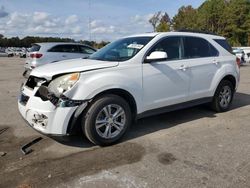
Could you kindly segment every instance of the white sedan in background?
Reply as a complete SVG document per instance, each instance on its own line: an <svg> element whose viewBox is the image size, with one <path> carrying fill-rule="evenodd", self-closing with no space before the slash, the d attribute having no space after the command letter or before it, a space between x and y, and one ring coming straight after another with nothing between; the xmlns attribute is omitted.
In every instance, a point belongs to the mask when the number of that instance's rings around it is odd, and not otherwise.
<svg viewBox="0 0 250 188"><path fill-rule="evenodd" d="M25 70L24 75L25 77L26 73L35 68L39 66L63 60L79 58L83 58L87 57L92 54L97 50L89 46L77 43L55 43L49 42L47 43L36 43L32 45L28 54L27 55L27 59L25 65Z"/></svg>

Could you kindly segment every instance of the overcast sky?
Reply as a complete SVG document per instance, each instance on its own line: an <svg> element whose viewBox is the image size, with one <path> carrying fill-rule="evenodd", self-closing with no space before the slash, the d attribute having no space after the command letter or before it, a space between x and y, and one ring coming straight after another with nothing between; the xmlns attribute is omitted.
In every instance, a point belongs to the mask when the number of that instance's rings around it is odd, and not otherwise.
<svg viewBox="0 0 250 188"><path fill-rule="evenodd" d="M28 35L33 36L42 36L65 37L73 38L77 40L81 39L86 40L90 39L99 41L101 40L110 41L122 36L138 33L146 32L150 32L154 29L148 22L149 19L155 12L160 11L167 12L172 17L176 14L179 8L184 5L191 5L196 8L201 5L204 0L0 0L0 33L8 37L17 36L21 38ZM91 36L90 33L89 24L91 27Z"/></svg>

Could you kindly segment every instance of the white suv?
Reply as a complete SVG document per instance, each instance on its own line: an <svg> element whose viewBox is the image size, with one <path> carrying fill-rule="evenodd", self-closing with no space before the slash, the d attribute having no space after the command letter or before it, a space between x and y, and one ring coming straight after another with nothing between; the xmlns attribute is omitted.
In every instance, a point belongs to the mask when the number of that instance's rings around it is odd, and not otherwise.
<svg viewBox="0 0 250 188"><path fill-rule="evenodd" d="M26 71L24 74L24 77L27 71L37 67L43 65L50 63L52 63L63 60L87 57L97 51L95 49L89 46L82 44L78 43L52 42L45 42L43 43L38 43L32 44L32 46L27 54L27 59L24 66Z"/></svg>
<svg viewBox="0 0 250 188"><path fill-rule="evenodd" d="M148 116L204 103L211 103L212 108L218 112L223 112L229 109L235 92L239 82L239 69L235 56L230 53L230 47L224 38L219 36L199 33L177 32L169 32L167 33L154 33L131 36L115 41L93 54L87 59L79 59L64 61L36 68L32 72L22 88L18 103L20 113L30 126L43 134L52 135L69 135L79 128L92 143L100 145L108 145L117 142L127 131L133 120Z"/></svg>

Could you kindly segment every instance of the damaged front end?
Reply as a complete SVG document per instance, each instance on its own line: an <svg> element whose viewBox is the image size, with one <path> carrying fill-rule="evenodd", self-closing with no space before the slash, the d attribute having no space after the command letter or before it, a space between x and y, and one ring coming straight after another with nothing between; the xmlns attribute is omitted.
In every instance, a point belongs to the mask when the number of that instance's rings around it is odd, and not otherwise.
<svg viewBox="0 0 250 188"><path fill-rule="evenodd" d="M30 76L22 88L21 91L18 102L19 110L21 114L31 127L44 134L53 135L62 135L62 136L70 134L69 130L71 130L74 125L73 124L86 107L89 101L90 100L74 100L69 98L62 94L59 96L50 91L49 86L52 81L45 80L47 79Z"/></svg>
<svg viewBox="0 0 250 188"><path fill-rule="evenodd" d="M50 92L48 87L51 82L52 81L47 81L47 80L43 78L39 78L32 76L30 76L25 84L25 86L33 90L34 89L37 87L38 88L36 91L34 96L37 97L41 98L41 100L45 101L49 101L56 107L71 107L78 106L85 102L88 102L88 100L74 100L67 97L62 94L60 96L56 96L53 92ZM22 100L22 103L27 103L29 97L24 95L21 95Z"/></svg>
<svg viewBox="0 0 250 188"><path fill-rule="evenodd" d="M48 100L56 107L73 107L78 106L85 102L89 102L86 100L74 100L67 97L63 95L62 95L59 97L58 97L53 93L49 92L48 87L41 85L35 95L36 97L40 97L41 99L45 101Z"/></svg>

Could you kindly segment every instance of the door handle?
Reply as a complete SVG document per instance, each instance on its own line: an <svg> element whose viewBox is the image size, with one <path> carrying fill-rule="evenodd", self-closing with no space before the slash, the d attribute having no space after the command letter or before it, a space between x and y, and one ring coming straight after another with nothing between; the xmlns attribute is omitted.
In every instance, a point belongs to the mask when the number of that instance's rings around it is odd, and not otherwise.
<svg viewBox="0 0 250 188"><path fill-rule="evenodd" d="M66 55L62 55L62 57L68 57Z"/></svg>
<svg viewBox="0 0 250 188"><path fill-rule="evenodd" d="M213 62L215 65L219 65L219 61L217 60L213 60Z"/></svg>
<svg viewBox="0 0 250 188"><path fill-rule="evenodd" d="M189 67L185 65L181 65L179 68L179 70L186 71L188 68Z"/></svg>

